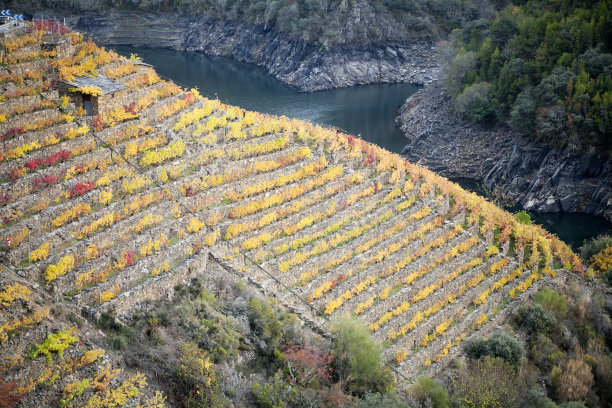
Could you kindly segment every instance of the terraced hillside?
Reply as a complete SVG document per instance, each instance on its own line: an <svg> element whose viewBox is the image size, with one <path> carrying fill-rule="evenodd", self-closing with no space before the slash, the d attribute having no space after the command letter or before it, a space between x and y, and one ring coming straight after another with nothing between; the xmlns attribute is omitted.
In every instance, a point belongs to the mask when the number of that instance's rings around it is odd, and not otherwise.
<svg viewBox="0 0 612 408"><path fill-rule="evenodd" d="M492 330L505 317L509 304L557 274L582 272L581 260L562 242L537 226L520 224L512 215L447 180L361 139L300 121L254 113L201 97L196 90L187 90L161 79L151 67L128 60L72 33L50 40L44 28L31 26L29 32L3 41L7 53L0 71L2 94L0 133L4 144L0 161L1 240L5 248L2 290L15 278L25 282L43 298L81 310L93 319L108 311L126 320L148 300L172 297L176 285L187 284L192 277L205 274L208 262L217 262L278 298L312 327L326 333L328 317L358 315L384 347L386 359L407 377L442 366L467 338ZM97 116L87 116L84 108L75 106L69 92L101 96L95 87L68 90L68 95L60 95L56 81L102 74L127 86L130 91L110 100ZM9 338L39 332L46 316L27 322L27 332L12 328L14 318L3 312L0 321ZM0 355L10 357L15 339L0 345Z"/></svg>

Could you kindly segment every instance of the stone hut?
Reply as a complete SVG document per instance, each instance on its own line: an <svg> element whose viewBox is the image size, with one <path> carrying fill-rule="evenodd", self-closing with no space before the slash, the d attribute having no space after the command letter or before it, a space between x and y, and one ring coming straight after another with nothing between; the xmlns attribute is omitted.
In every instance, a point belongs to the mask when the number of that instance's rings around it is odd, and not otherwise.
<svg viewBox="0 0 612 408"><path fill-rule="evenodd" d="M121 82L108 78L102 75L97 75L96 77L82 76L78 76L72 81L62 81L58 82L58 89L61 95L69 95L76 107L83 107L87 115L94 116L92 115L104 114L118 107L123 107L128 97L129 88ZM96 87L101 90L101 94L96 96L73 90L85 87Z"/></svg>

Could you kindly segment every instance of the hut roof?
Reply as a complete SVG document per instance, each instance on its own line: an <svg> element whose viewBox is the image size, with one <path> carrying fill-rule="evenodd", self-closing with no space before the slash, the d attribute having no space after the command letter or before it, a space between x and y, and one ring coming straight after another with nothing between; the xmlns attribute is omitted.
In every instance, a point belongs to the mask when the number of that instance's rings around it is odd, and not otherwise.
<svg viewBox="0 0 612 408"><path fill-rule="evenodd" d="M106 77L102 75L99 75L95 77L83 76L78 76L72 81L61 81L71 86L77 88L90 86L94 86L100 88L103 94L109 94L127 88L127 86L120 82Z"/></svg>

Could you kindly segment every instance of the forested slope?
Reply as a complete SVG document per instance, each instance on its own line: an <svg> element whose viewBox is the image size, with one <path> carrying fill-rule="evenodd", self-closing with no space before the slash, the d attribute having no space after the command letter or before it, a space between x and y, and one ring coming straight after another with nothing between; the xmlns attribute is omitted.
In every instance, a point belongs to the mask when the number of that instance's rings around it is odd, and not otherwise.
<svg viewBox="0 0 612 408"><path fill-rule="evenodd" d="M476 122L507 124L535 141L547 143L556 147L595 153L609 152L612 147L612 2L608 0L593 1L569 0L552 2L535 0L508 5L492 20L476 20L467 24L453 40L451 53L447 57L444 75L447 88L455 96L456 108Z"/></svg>
<svg viewBox="0 0 612 408"><path fill-rule="evenodd" d="M55 9L67 9L79 11L132 10L175 12L227 21L237 25L243 23L262 26L286 33L294 40L302 40L324 46L347 43L393 41L424 37L434 38L478 17L491 15L492 10L487 1L461 0L429 0L425 1L403 0L306 0L302 1L256 0L245 0L221 2L206 0L135 1L125 0L89 0L85 1L63 0L25 0L5 3L28 10Z"/></svg>

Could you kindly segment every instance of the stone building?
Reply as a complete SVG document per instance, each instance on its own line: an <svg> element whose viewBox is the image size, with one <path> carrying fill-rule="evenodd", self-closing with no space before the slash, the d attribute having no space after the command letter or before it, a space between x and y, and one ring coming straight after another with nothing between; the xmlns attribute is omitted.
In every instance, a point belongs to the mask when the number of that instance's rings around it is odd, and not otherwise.
<svg viewBox="0 0 612 408"><path fill-rule="evenodd" d="M61 95L69 95L76 107L83 107L87 115L92 116L109 112L119 106L122 106L129 92L129 88L121 82L108 78L102 75L97 75L96 77L82 76L78 76L72 81L62 81L58 82L58 89ZM84 88L87 87L95 87L100 89L101 94L97 96L92 95L78 91L79 88Z"/></svg>

